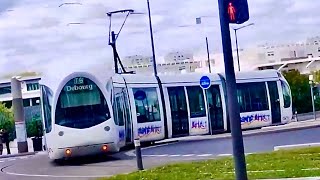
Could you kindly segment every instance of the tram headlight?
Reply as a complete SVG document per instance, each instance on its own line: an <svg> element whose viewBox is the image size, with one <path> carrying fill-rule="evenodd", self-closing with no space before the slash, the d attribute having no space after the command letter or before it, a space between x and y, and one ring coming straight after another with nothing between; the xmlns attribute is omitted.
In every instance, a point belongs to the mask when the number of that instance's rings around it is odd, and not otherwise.
<svg viewBox="0 0 320 180"><path fill-rule="evenodd" d="M102 151L106 152L108 150L108 146L107 145L103 145L102 147Z"/></svg>
<svg viewBox="0 0 320 180"><path fill-rule="evenodd" d="M71 156L71 150L70 149L66 149L65 152L66 156Z"/></svg>

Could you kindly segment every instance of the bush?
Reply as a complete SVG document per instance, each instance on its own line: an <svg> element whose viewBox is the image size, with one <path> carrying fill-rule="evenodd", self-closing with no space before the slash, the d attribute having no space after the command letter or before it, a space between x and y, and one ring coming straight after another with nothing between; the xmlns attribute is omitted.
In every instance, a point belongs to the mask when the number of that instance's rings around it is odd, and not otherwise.
<svg viewBox="0 0 320 180"><path fill-rule="evenodd" d="M6 129L9 134L9 140L12 141L14 140L16 136L15 133L15 127L14 118L13 114L12 109L10 109L6 108L4 104L0 102L0 129Z"/></svg>
<svg viewBox="0 0 320 180"><path fill-rule="evenodd" d="M290 85L294 109L296 109L299 114L301 113L305 113L312 112L312 105L310 89L309 80L308 75L302 74L297 70L292 70L294 71L284 72L283 74Z"/></svg>
<svg viewBox="0 0 320 180"><path fill-rule="evenodd" d="M27 122L26 121L27 137L41 137L43 134L42 128L42 124L41 117L38 115L34 115L36 116L33 116L32 120Z"/></svg>

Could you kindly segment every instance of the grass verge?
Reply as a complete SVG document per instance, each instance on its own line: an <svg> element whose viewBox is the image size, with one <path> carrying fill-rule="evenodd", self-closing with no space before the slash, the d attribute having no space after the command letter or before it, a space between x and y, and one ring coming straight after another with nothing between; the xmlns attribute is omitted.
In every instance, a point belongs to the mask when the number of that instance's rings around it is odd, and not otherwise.
<svg viewBox="0 0 320 180"><path fill-rule="evenodd" d="M320 147L315 148L309 148L274 152L258 154L253 154L246 156L247 168L249 179L281 178L310 177L320 176ZM136 180L140 179L147 180L167 180L171 179L196 180L219 179L231 180L234 179L234 172L233 159L230 157L214 160L208 160L199 162L181 163L168 165L138 172L134 172L126 175L119 175L108 178L103 178L99 180Z"/></svg>

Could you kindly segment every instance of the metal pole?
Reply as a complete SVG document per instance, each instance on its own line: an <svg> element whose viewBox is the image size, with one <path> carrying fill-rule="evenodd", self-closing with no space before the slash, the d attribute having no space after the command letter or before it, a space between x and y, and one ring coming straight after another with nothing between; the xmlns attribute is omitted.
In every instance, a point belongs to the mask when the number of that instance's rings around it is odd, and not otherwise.
<svg viewBox="0 0 320 180"><path fill-rule="evenodd" d="M154 76L156 77L158 84L160 92L161 102L163 107L165 107L164 94L163 89L161 83L161 81L157 74L157 69L155 53L154 43L153 36L152 24L151 17L151 13L149 0L147 0L148 11L149 19L150 36L151 40L152 50L153 62ZM169 137L168 136L167 119L166 112L166 108L163 108L164 120L164 128L165 138Z"/></svg>
<svg viewBox="0 0 320 180"><path fill-rule="evenodd" d="M312 84L310 84L311 96L312 100L313 112L314 116L314 120L316 120L316 114L315 109L314 96Z"/></svg>
<svg viewBox="0 0 320 180"><path fill-rule="evenodd" d="M113 48L114 61L115 73L117 74L119 70L118 67L118 62L117 60L118 56L117 58L116 45L116 40L115 33L113 30L111 33L111 42L112 40L111 44Z"/></svg>
<svg viewBox="0 0 320 180"><path fill-rule="evenodd" d="M143 165L141 151L140 141L139 139L135 139L134 141L136 156L137 160L137 164L138 170L143 170Z"/></svg>
<svg viewBox="0 0 320 180"><path fill-rule="evenodd" d="M211 69L210 60L209 47L208 43L208 39L206 36L206 41L207 53L208 61L209 73L211 73Z"/></svg>
<svg viewBox="0 0 320 180"><path fill-rule="evenodd" d="M243 139L241 126L240 119L240 114L239 107L236 94L237 88L234 69L234 65L232 53L231 39L230 34L229 23L227 18L228 16L226 9L227 9L227 1L223 0L218 0L219 8L220 23L221 27L222 40L224 59L226 80L226 84L228 101L228 109L230 121L233 147L233 154L235 165L235 175L237 180L248 180L246 169L246 163L244 151Z"/></svg>
<svg viewBox="0 0 320 180"><path fill-rule="evenodd" d="M151 40L152 50L153 61L154 75L157 76L157 70L156 61L155 54L154 41L153 36L152 23L151 18L150 5L149 0L147 0L148 9L149 19L150 36Z"/></svg>
<svg viewBox="0 0 320 180"><path fill-rule="evenodd" d="M18 149L18 153L23 153L28 152L28 148L27 137L25 121L24 111L22 95L21 88L21 82L16 78L18 77L13 77L11 80L12 100L12 104L14 116L16 132L17 142Z"/></svg>
<svg viewBox="0 0 320 180"><path fill-rule="evenodd" d="M239 55L238 46L237 33L237 29L234 29L235 32L236 44L237 57L238 65L238 70L240 73L240 64Z"/></svg>

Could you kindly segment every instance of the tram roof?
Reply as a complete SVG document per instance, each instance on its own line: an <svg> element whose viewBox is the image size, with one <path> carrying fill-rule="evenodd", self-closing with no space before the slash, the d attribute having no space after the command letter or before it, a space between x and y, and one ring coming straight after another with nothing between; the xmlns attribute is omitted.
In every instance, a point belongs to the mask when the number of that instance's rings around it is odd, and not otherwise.
<svg viewBox="0 0 320 180"><path fill-rule="evenodd" d="M282 78L282 73L276 70L271 69L269 70L261 70L245 71L237 72L235 73L236 79L237 80L241 80L258 79L267 79ZM225 73L221 73L221 74L225 79Z"/></svg>
<svg viewBox="0 0 320 180"><path fill-rule="evenodd" d="M160 78L162 83L164 84L175 83L199 83L201 78L201 77L205 76L209 77L211 81L221 81L221 77L216 73L190 73L186 74L164 75L159 75Z"/></svg>
<svg viewBox="0 0 320 180"><path fill-rule="evenodd" d="M171 83L191 82L199 82L201 77L203 76L207 76L213 81L220 81L221 79L219 75L217 74L210 74L194 73L190 73L188 74L182 74L162 75L158 75L162 83L166 84ZM124 79L128 84L139 84L143 83L150 84L154 84L158 83L156 78L152 75L126 74L119 74L112 76L112 78L113 82L120 83L124 83Z"/></svg>
<svg viewBox="0 0 320 180"><path fill-rule="evenodd" d="M112 77L113 82L118 83L124 83L124 81L129 84L142 83L151 84L155 84L157 83L157 79L153 75L135 74L114 74Z"/></svg>

